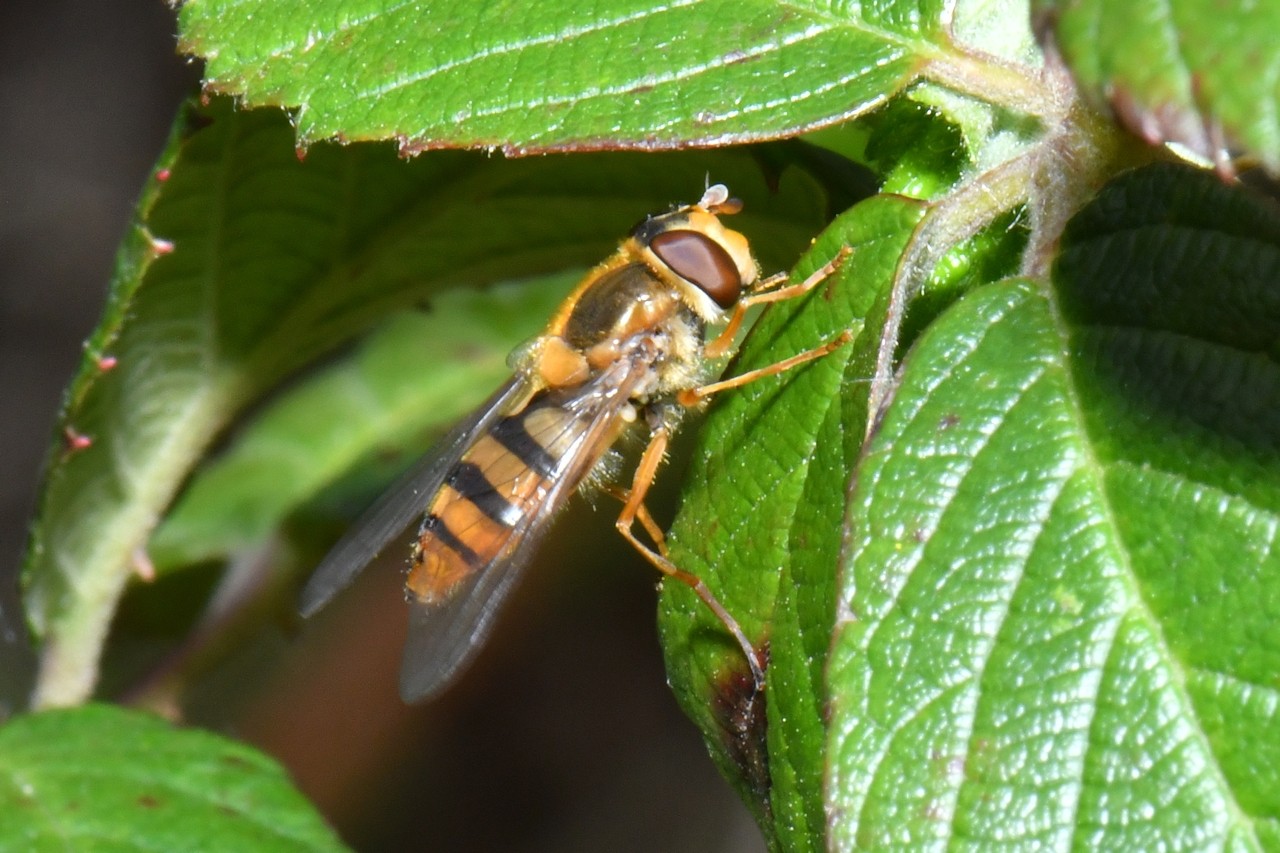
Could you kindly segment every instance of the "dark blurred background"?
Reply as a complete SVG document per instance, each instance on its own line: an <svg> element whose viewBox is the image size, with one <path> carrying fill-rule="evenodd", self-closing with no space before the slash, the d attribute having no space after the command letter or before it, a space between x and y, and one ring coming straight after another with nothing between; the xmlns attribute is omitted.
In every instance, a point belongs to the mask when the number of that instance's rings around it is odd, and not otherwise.
<svg viewBox="0 0 1280 853"><path fill-rule="evenodd" d="M193 692L188 718L251 741L280 758L349 842L359 849L697 851L764 849L755 825L713 767L693 726L681 715L665 683L654 625L654 573L615 541L609 504L595 511L581 502L561 522L475 669L449 695L427 707L405 708L394 695L403 617L385 606L399 599L397 572L374 573L311 625L299 631L284 618L264 627L244 650L209 673ZM15 577L41 466L62 392L101 309L117 245L180 99L197 80L197 70L174 54L174 13L160 0L65 0L40 4L0 3L0 460L0 607L11 617L15 607ZM12 644L0 643L0 702L24 695L31 661Z"/></svg>

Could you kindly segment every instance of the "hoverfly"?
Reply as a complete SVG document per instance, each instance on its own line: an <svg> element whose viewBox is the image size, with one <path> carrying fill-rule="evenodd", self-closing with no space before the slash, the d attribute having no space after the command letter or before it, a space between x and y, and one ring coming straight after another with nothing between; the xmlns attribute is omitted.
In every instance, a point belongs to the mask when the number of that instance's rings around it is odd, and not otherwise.
<svg viewBox="0 0 1280 853"><path fill-rule="evenodd" d="M639 423L650 434L629 488L611 489L623 502L616 529L659 571L690 586L730 632L745 654L757 689L764 689L763 668L747 635L701 580L670 562L662 533L643 503L682 412L711 395L820 357L850 339L848 332L818 348L724 381L704 384L708 363L727 354L749 306L786 299L808 292L832 272L840 257L799 284L778 287L785 275L762 280L744 235L724 227L718 217L741 210L724 185L713 185L697 203L644 219L611 257L588 273L554 315L544 333L512 354L514 376L377 501L321 562L302 593L301 612L309 617L344 587L419 515L424 515L413 549L406 585L411 617L399 689L407 702L438 694L468 664L491 631L496 614L559 509L600 464L624 431ZM724 331L707 343L706 326L727 320ZM638 520L656 547L644 544L632 529Z"/></svg>

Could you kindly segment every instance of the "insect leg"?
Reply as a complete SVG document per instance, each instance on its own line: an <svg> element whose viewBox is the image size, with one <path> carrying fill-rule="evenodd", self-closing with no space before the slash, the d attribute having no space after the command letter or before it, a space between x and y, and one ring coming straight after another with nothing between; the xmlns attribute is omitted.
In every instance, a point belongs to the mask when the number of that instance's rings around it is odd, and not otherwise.
<svg viewBox="0 0 1280 853"><path fill-rule="evenodd" d="M663 557L669 557L664 534L660 527L652 517L644 504L640 504L636 512L636 518L656 545L659 552ZM604 490L625 505L630 500L630 490L605 485Z"/></svg>
<svg viewBox="0 0 1280 853"><path fill-rule="evenodd" d="M725 355L731 347L748 309L754 305L782 301L800 296L808 292L832 275L852 251L850 247L844 246L836 257L810 275L803 282L779 288L752 293L739 300L727 324L717 337L706 345L705 352L708 358L715 359ZM767 288L776 280L785 276L767 278L761 283Z"/></svg>
<svg viewBox="0 0 1280 853"><path fill-rule="evenodd" d="M748 663L757 691L763 690L765 684L763 668L757 653L743 630L700 578L679 568L668 558L664 535L645 507L643 502L665 454L669 439L668 429L662 425L654 429L649 443L642 455L635 472L631 488L625 492L624 507L615 524L620 534L643 556L663 574L689 586L731 634L740 647ZM638 518L657 546L656 551L638 539L632 527Z"/></svg>
<svg viewBox="0 0 1280 853"><path fill-rule="evenodd" d="M676 398L682 406L692 407L708 397L722 391L742 386L762 378L780 373L813 360L823 357L851 340L853 336L852 332L846 329L837 337L818 347L792 356L770 365L743 373L731 378L680 392Z"/></svg>
<svg viewBox="0 0 1280 853"><path fill-rule="evenodd" d="M656 545L662 557L669 559L669 555L664 533L659 525L654 520L646 507L643 503L638 506L637 518Z"/></svg>

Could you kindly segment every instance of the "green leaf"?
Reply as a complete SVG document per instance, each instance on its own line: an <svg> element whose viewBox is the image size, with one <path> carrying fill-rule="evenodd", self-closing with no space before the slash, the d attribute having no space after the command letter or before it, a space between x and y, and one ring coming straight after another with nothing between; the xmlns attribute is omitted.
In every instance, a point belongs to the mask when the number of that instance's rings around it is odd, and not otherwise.
<svg viewBox="0 0 1280 853"><path fill-rule="evenodd" d="M120 265L103 325L65 402L58 433L76 440L53 448L24 572L28 620L44 642L37 705L80 701L91 691L98 654L114 607L155 525L198 459L235 416L293 372L362 331L384 315L462 282L473 285L592 264L607 255L639 215L696 193L711 172L747 198L764 196L764 183L748 157L738 154L685 155L661 158L621 155L508 161L443 151L405 163L388 145L318 146L299 161L289 121L275 111L234 112L222 101L192 112L162 159L159 179L149 190ZM756 223L761 257L791 258L820 222L821 204L813 184L791 179L773 205L757 205L743 223Z"/></svg>
<svg viewBox="0 0 1280 853"><path fill-rule="evenodd" d="M475 389L495 388L511 373L505 361L514 343L538 333L579 274L572 273L483 291L454 290L433 298L430 312L398 314L374 334L353 355L289 391L254 419L226 452L200 472L151 539L148 552L159 571L208 560L228 558L260 545L300 506L357 467L388 468L379 457L426 451L432 439L474 405Z"/></svg>
<svg viewBox="0 0 1280 853"><path fill-rule="evenodd" d="M1067 3L1045 0L1040 5L1056 19L1055 38L1080 83L1099 100L1107 99L1123 122L1150 142L1176 141L1206 158L1213 158L1225 141L1260 159L1273 174L1280 171L1280 45L1280 5L1269 2L1223 4L1214 0L1131 0L1127 2L1089 0Z"/></svg>
<svg viewBox="0 0 1280 853"><path fill-rule="evenodd" d="M292 108L302 144L323 139L396 139L407 152L439 147L502 147L507 154L560 149L643 148L728 144L791 135L859 115L914 79L926 60L945 51L945 3L892 0L835 7L827 3L768 0L656 3L651 0L609 0L603 3L475 3L470 0L421 0L391 5L343 0L204 0L181 7L182 48L205 59L208 90L239 95L249 104Z"/></svg>
<svg viewBox="0 0 1280 853"><path fill-rule="evenodd" d="M703 730L725 775L735 782L784 850L825 849L822 786L825 740L824 667L831 635L847 485L866 432L868 391L891 284L902 253L926 211L924 203L883 195L859 205L830 225L792 275L804 276L847 245L853 251L834 278L799 304L778 304L755 325L729 375L768 365L829 340L843 328L859 331L854 343L791 373L728 392L715 402L698 437L698 448L671 538L675 562L704 579L769 657L767 702L754 702L742 656L704 606L680 584L665 584L660 621L670 679L680 701ZM953 251L929 282L917 311L920 327L967 289L1017 267L1024 233L1001 223Z"/></svg>
<svg viewBox="0 0 1280 853"><path fill-rule="evenodd" d="M885 108L859 122L869 130L865 154L866 161L883 177L882 191L926 199L939 195L955 184L964 169L970 166L962 138L957 128L937 116L935 110L906 97L893 99Z"/></svg>
<svg viewBox="0 0 1280 853"><path fill-rule="evenodd" d="M275 762L245 746L200 730L176 728L159 719L109 706L90 706L17 717L0 730L0 848L11 850L341 850L345 848Z"/></svg>
<svg viewBox="0 0 1280 853"><path fill-rule="evenodd" d="M1068 228L1052 284L1017 280L983 288L963 299L923 334L906 360L900 386L860 466L849 514L851 539L828 681L831 703L827 803L834 847L1002 845L1120 849L1260 849L1280 845L1280 730L1276 718L1280 649L1273 627L1280 618L1280 561L1272 544L1280 518L1280 310L1275 287L1280 271L1280 232L1271 206L1202 174L1164 167L1130 174L1105 190Z"/></svg>
<svg viewBox="0 0 1280 853"><path fill-rule="evenodd" d="M704 580L758 646L769 650L767 720L755 718L743 654L695 596L681 584L664 583L659 620L669 679L684 708L703 730L725 775L736 783L765 826L789 849L819 849L822 830L820 776L810 771L819 762L823 739L814 683L820 684L822 653L813 658L813 644L827 645L833 608L823 606L822 599L832 600L845 483L865 428L866 391L841 395L846 384L867 376L872 349L849 345L783 376L763 379L719 397L698 436L698 447L670 538L674 562ZM897 259L923 211L919 202L883 197L862 204L830 226L792 274L797 280L833 258L844 244L854 249L838 273L796 305L779 305L756 324L729 376L823 344L845 328L860 329L892 275Z"/></svg>

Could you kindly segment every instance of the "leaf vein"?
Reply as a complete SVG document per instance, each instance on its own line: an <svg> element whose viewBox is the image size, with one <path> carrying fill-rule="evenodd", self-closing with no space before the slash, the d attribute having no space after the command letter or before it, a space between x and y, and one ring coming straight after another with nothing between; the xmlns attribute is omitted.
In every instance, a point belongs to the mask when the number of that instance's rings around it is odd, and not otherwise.
<svg viewBox="0 0 1280 853"><path fill-rule="evenodd" d="M571 40L656 16L660 14L696 5L702 0L675 0L666 4L641 9L609 19L595 19L586 24L538 34L533 34L519 40L483 47L456 59L441 63L417 73L356 93L354 100L359 101L377 97L426 81L440 74L490 58L497 57L551 44L562 45Z"/></svg>
<svg viewBox="0 0 1280 853"><path fill-rule="evenodd" d="M813 26L801 32L793 34L781 42L773 41L759 44L735 55L732 59L722 56L701 65L691 65L661 74L644 74L606 86L592 87L565 94L556 94L522 101L502 103L467 113L465 119L486 118L510 112L525 112L536 109L579 104L592 99L607 98L612 99L643 89L685 82L701 75L740 61L743 54L748 57L766 55L782 47L790 47L827 32L828 28ZM842 84L838 81L823 89L832 88Z"/></svg>

